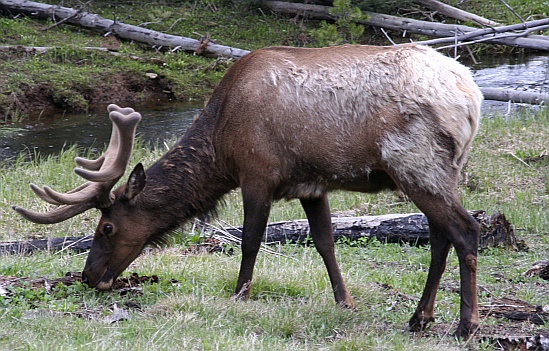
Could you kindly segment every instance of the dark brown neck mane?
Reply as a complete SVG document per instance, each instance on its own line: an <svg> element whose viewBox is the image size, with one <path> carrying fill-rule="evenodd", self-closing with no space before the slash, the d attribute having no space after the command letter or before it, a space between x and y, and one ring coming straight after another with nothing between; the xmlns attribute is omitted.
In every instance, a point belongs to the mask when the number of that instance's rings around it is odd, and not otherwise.
<svg viewBox="0 0 549 351"><path fill-rule="evenodd" d="M192 218L201 218L206 217L215 211L220 199L227 193L237 187L237 183L225 169L223 163L217 159L212 143L212 134L211 119L203 112L183 137L160 159L151 166L146 172L147 184L140 196L140 206L151 212L155 212L165 225L150 239L154 243L163 241L163 237L182 224Z"/></svg>

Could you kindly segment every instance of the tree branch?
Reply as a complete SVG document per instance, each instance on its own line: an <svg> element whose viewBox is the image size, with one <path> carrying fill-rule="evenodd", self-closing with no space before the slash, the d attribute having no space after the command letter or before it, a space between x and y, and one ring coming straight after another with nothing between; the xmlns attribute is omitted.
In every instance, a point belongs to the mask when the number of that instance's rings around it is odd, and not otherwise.
<svg viewBox="0 0 549 351"><path fill-rule="evenodd" d="M360 22L361 24L370 25L387 29L442 38L451 42L455 40L456 33L460 35L475 31L484 31L485 35L507 31L526 29L525 23L499 27L479 29L469 26L437 23L404 18L371 12L363 12L367 15L367 19ZM318 19L333 20L336 18L329 13L330 6L314 5L295 3L290 3L278 1L264 1L263 5L275 12L288 15L293 15L310 16ZM549 51L549 37L538 35L530 35L526 37L510 38L499 38L496 36L485 41L494 44L499 44L525 48L529 49ZM526 22L530 26L540 26L549 24L549 17L541 20ZM427 41L419 43L432 45L432 42Z"/></svg>
<svg viewBox="0 0 549 351"><path fill-rule="evenodd" d="M162 33L133 25L126 24L119 21L109 20L97 15L65 7L51 5L35 2L23 0L0 0L0 9L9 12L17 14L24 14L31 17L46 19L54 16L69 23L78 25L105 33L112 33L123 39L135 41L157 47L178 47L182 50L195 53L198 51L204 56L215 57L223 56L237 59L249 53L249 51L217 44L210 41L205 45L200 40L167 34Z"/></svg>
<svg viewBox="0 0 549 351"><path fill-rule="evenodd" d="M414 2L422 5L434 11L436 11L446 16L456 19L464 21L471 21L479 24L485 26L496 26L500 25L499 23L485 18L454 7L435 0L414 0Z"/></svg>

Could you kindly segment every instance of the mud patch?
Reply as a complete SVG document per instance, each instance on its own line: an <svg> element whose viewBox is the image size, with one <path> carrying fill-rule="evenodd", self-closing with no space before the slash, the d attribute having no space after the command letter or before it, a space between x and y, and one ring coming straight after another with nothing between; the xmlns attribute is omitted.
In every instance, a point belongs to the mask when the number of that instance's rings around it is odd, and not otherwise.
<svg viewBox="0 0 549 351"><path fill-rule="evenodd" d="M44 288L49 294L54 287L61 284L62 285L70 286L78 283L82 283L82 276L80 272L68 272L64 277L48 279L49 278L21 278L0 276L0 296L8 297L9 299L11 289L25 287L31 289L35 289ZM158 283L159 279L157 275L149 276L140 276L136 273L133 273L128 277L119 278L114 282L111 290L123 295L130 293L141 295L142 293L141 285L148 283Z"/></svg>
<svg viewBox="0 0 549 351"><path fill-rule="evenodd" d="M168 100L173 98L173 95L167 86L168 82L161 77L151 79L145 76L141 77L128 72L122 72L106 78L99 83L84 87L71 87L72 94L82 96L81 103L78 104L62 96L58 96L51 86L47 84L35 86L22 86L20 92L14 96L10 96L10 101L14 101L13 105L19 109L22 114L28 115L49 109L58 108L70 110L72 112L81 112L87 110L90 105L105 103L118 103L122 102L131 103L136 103L148 100Z"/></svg>

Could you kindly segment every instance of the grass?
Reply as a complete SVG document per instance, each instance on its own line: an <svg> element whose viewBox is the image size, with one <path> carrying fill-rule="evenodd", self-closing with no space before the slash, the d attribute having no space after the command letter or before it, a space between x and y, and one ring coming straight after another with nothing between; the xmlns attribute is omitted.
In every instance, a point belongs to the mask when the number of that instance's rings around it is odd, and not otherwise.
<svg viewBox="0 0 549 351"><path fill-rule="evenodd" d="M0 55L0 117L4 120L19 120L29 113L39 111L51 105L73 111L85 111L90 104L108 101L141 101L157 96L185 101L203 101L211 92L232 61L214 61L210 59L185 53L151 49L132 42L120 41L113 36L105 37L90 30L68 25L62 25L43 31L52 23L48 21L38 21L27 17L9 18L0 18L0 45L45 46L55 48L44 53L28 53L24 51L4 51ZM217 43L250 50L269 45L297 44L295 40L304 29L298 23L269 16L242 6L212 2L184 2L168 5L163 2L143 2L138 6L124 5L113 7L110 2L93 1L87 10L109 19L123 19L126 24L141 25L150 29L200 39L200 35L210 35ZM86 50L85 47L109 47L121 55L116 56L103 52ZM82 3L75 1L59 1L59 5L79 7ZM149 73L157 74L157 79L148 78Z"/></svg>
<svg viewBox="0 0 549 351"><path fill-rule="evenodd" d="M178 250L168 250L142 256L131 269L158 273L163 281L158 285L145 285L141 296L121 297L111 293L99 293L80 287L50 295L44 293L17 297L25 302L10 302L1 319L2 330L10 331L9 336L0 337L0 347L8 349L100 349L104 348L162 350L178 349L203 350L231 350L244 348L250 350L308 350L322 348L336 350L380 349L409 350L411 345L416 349L427 349L432 341L402 334L401 330L413 308L413 304L406 303L390 308L396 298L389 292L380 291L379 283L398 284L389 272L377 269L366 270L362 261L373 259L357 249L342 248L340 254L350 286L354 293L359 307L356 311L343 310L334 305L327 278L318 255L311 248L285 247L281 250L290 258L261 257L258 263L253 298L247 302L234 301L230 298L238 266L238 257L220 255L198 256L182 256ZM104 319L113 303L123 306L131 301L141 307L130 311L130 319L109 325ZM38 276L48 270L52 257L46 253L35 256L19 258L19 264L30 264L36 267ZM395 261L391 268L404 263L411 269L417 269L417 263L409 260L409 249L402 251L395 246L396 250L389 249L389 259ZM68 255L69 267L75 268L81 265L83 257ZM95 315L90 321L78 315ZM391 325L396 329L388 332L384 329ZM422 280L422 275L415 275L414 281ZM176 279L178 283L169 283L169 279ZM407 291L415 286L401 288ZM420 251L424 255L424 249L410 249Z"/></svg>
<svg viewBox="0 0 549 351"><path fill-rule="evenodd" d="M159 276L160 281L124 295L114 291L101 293L81 285L37 289L24 285L5 294L0 285L0 349L19 350L240 350L420 350L495 349L489 340L465 345L448 336L403 333L425 282L430 257L428 248L381 244L374 241L358 245L337 244L337 256L349 288L358 306L355 312L336 308L322 260L312 247L286 245L274 248L284 256L259 255L250 302L233 301L232 297L240 262L239 248L233 248L234 254L183 255L187 240L178 240L170 248L146 251L125 272ZM514 252L492 249L481 253L479 261L480 303L486 305L495 297L512 297L542 306L549 306L549 290L546 281L521 276L536 260L547 260L549 245L549 169L547 158L533 161L549 149L549 112L484 119L459 189L465 208L503 212L529 247L529 252ZM17 100L32 92L51 95L59 105L69 109L86 109L93 86L104 84L114 88L117 79L129 78L128 86L151 86L144 73L157 73L174 99L203 99L222 75L226 64L212 68L212 60L187 55L148 51L135 44L120 41L119 53L144 57L144 62L82 50L79 46L99 46L108 44L103 37L69 26L59 26L43 33L44 23L22 18L0 18L1 45L57 46L48 54L1 56L0 72L0 106L7 106L12 116L23 114ZM249 49L278 44L296 45L301 34L307 34L310 23L281 19L220 2L205 1L168 6L163 2L146 3L142 6L121 5L113 8L106 2L92 2L90 10L111 19L114 15L131 24L154 22L146 27L176 34L208 33L222 44ZM13 203L38 210L48 209L28 188L28 183L46 184L64 192L82 182L72 171L74 156L90 155L73 145L54 156L27 159L24 155L0 166L0 241L93 234L99 213L93 210L57 225L41 226L22 220L10 210ZM0 276L56 278L82 269L87 255L64 251L0 256ZM367 194L335 192L330 195L332 211L352 215L418 212L414 205L393 193ZM459 297L454 291L459 281L456 257L452 250L436 304L437 321L432 330L451 331L458 319ZM493 19L508 23L517 22L510 13L501 10L501 1L465 2L468 10L504 16ZM219 217L236 226L242 224L242 210L239 192L230 193ZM277 203L272 210L271 221L305 217L296 201ZM150 150L138 143L130 164L151 164L164 150ZM543 1L506 1L525 16L544 13ZM482 321L483 330L511 330L517 324L487 316ZM113 323L108 322L116 307L128 312L128 318ZM525 324L521 328L533 334L539 327ZM144 97L146 92L139 90L131 93ZM160 58L164 63L159 66L151 58ZM63 1L64 6L79 5L75 2Z"/></svg>
<svg viewBox="0 0 549 351"><path fill-rule="evenodd" d="M51 106L72 111L86 111L89 105L114 101L142 101L159 97L187 101L204 101L232 61L214 62L210 59L179 52L153 50L140 44L119 40L113 36L103 36L86 29L64 24L45 30L52 25L52 21L41 21L22 16L15 18L8 16L0 18L0 46L45 46L55 48L44 53L31 53L21 50L0 52L0 121L18 121ZM191 2L181 1L171 2L159 0L132 4L95 1L87 3L85 10L108 19L122 20L126 24L139 25L152 30L199 39L206 35L219 44L250 50L272 45L319 46L322 40L313 33L318 32L320 22L308 19L286 18L261 11L253 1L204 0ZM463 3L464 9L486 16L503 23L517 23L519 19L498 0ZM546 17L547 1L532 1L508 0L509 4L525 18ZM414 7L410 0L388 1L369 1L372 10L386 10L393 14L400 8ZM369 30L355 41L359 43L389 44L380 32ZM52 1L51 4L77 8L83 6L80 1ZM84 49L88 47L105 47L117 51L120 56ZM150 73L157 74L157 79L148 78ZM408 11L417 14L422 11Z"/></svg>
<svg viewBox="0 0 549 351"><path fill-rule="evenodd" d="M240 261L239 248L233 248L234 255L218 254L184 255L185 239L168 248L148 251L135 261L126 272L160 276L160 283L143 285L141 293L97 292L82 285L55 288L51 291L21 287L9 296L0 295L0 349L51 350L77 349L190 350L451 350L465 346L450 337L403 333L403 329L412 313L426 278L430 257L428 248L383 244L374 241L358 245L338 244L337 255L350 290L357 303L357 311L342 310L334 305L329 282L322 261L313 248L288 245L275 247L283 256L260 255L257 265L251 301L245 302L231 300ZM525 165L522 161L544 153L548 147L549 116L546 111L529 116L485 118L472 152L460 190L463 202L468 209L500 210L516 226L518 236L531 248L528 252L512 252L493 249L482 253L479 260L480 304L488 304L493 298L504 297L516 298L541 306L549 305L549 288L540 279L521 276L535 261L547 259L549 218L548 164L547 159ZM26 162L22 157L2 169L0 183L0 230L2 241L21 240L29 236L48 237L93 233L97 213L90 212L62 223L50 226L33 225L15 216L8 206L15 203L37 209L44 209L27 187L28 182L51 185L62 191L73 187L80 182L71 171L74 156L84 153L76 147L70 147L56 156ZM82 269L86 255L65 252L44 252L28 256L12 255L0 257L0 276L56 278ZM331 194L332 212L344 211L349 215L416 212L414 205L391 193L373 195L338 192ZM452 251L437 300L435 330L451 331L459 316L459 296L452 287L458 287L459 275L456 256ZM219 217L233 224L241 224L240 195L236 192L229 194ZM295 201L276 203L271 217L273 221L305 217ZM130 163L151 164L163 150L149 151L139 143ZM511 322L486 316L482 321L484 330L512 328ZM127 310L128 318L114 323L107 322L115 306ZM472 349L493 349L494 345L484 340L467 346ZM521 326L533 333L538 327Z"/></svg>

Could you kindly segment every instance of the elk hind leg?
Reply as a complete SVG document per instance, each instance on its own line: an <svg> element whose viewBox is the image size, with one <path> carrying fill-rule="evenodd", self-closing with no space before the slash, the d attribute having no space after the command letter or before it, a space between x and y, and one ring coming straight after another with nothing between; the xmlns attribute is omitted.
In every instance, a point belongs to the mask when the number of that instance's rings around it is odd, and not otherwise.
<svg viewBox="0 0 549 351"><path fill-rule="evenodd" d="M477 328L479 323L478 314L477 287L476 280L478 243L480 230L478 224L470 214L464 209L455 196L444 199L438 196L423 194L419 197L417 193L409 195L426 216L429 222L432 256L427 282L416 311L411 319L409 324L412 330L423 329L426 323L434 319L434 306L436 293L445 265L450 243L454 246L459 260L461 286L460 291L460 321L455 333L457 336L465 338Z"/></svg>
<svg viewBox="0 0 549 351"><path fill-rule="evenodd" d="M409 322L409 327L411 331L419 331L424 330L429 323L434 321L434 307L437 291L443 274L445 270L447 257L451 244L444 234L436 226L429 224L431 251L431 261L427 279L423 293L415 312Z"/></svg>

